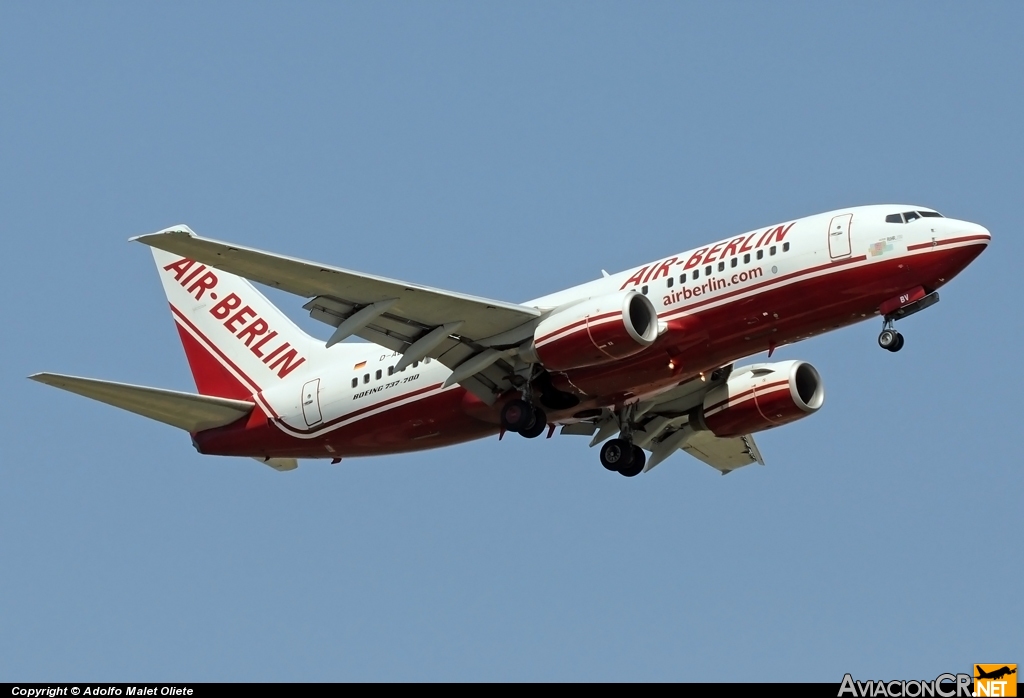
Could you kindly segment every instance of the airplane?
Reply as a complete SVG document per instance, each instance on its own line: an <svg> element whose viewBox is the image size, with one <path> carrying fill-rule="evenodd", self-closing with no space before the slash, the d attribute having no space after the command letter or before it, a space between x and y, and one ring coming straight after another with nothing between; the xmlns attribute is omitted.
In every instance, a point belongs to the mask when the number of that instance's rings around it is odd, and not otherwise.
<svg viewBox="0 0 1024 698"><path fill-rule="evenodd" d="M976 670L977 674L975 678L980 679L992 679L997 680L1009 675L1016 673L1016 668L1011 668L1005 665L1000 668L990 672L986 672L976 665Z"/></svg>
<svg viewBox="0 0 1024 698"><path fill-rule="evenodd" d="M301 459L342 459L431 449L510 432L533 439L545 433L590 436L605 469L630 477L649 471L680 449L723 473L764 461L752 435L817 413L824 401L823 379L809 362L794 360L734 365L742 359L865 320L881 317L880 348L896 353L905 343L894 323L937 303L939 290L985 250L991 238L987 228L914 205L868 205L837 210L752 230L517 305L385 278L200 237L183 224L131 239L150 246L197 389L195 394L51 373L34 374L30 378L184 429L200 454L252 457L280 471L293 470ZM309 299L302 307L332 330L326 342L308 335L263 296L250 281Z"/></svg>

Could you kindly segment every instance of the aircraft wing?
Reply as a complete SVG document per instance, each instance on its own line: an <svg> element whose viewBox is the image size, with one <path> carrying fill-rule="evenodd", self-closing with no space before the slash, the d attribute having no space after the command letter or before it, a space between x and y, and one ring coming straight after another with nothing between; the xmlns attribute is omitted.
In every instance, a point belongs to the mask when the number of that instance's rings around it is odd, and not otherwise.
<svg viewBox="0 0 1024 698"><path fill-rule="evenodd" d="M717 437L709 432L694 432L682 445L682 450L725 474L740 467L756 463L763 465L763 460L752 435L728 438Z"/></svg>
<svg viewBox="0 0 1024 698"><path fill-rule="evenodd" d="M248 415L255 405L251 402L215 397L86 378L49 373L39 373L29 376L32 380L56 387L183 429L192 433L232 423Z"/></svg>
<svg viewBox="0 0 1024 698"><path fill-rule="evenodd" d="M647 443L641 443L653 452L645 467L646 472L680 449L725 474L740 467L754 463L765 464L752 435L724 438L716 436L710 432L694 430L689 423L688 414L700 405L709 391L727 381L732 372L732 365L720 368L707 376L694 378L679 385L672 389L641 402L637 407L647 421L645 427Z"/></svg>
<svg viewBox="0 0 1024 698"><path fill-rule="evenodd" d="M688 415L702 403L707 392L726 381L732 372L732 365L721 368L704 377L695 377L659 394L640 400L632 409L631 420L641 425L633 434L633 443L652 452L643 471L648 472L680 449L725 474L740 467L754 463L765 464L752 435L726 438L717 437L710 432L693 430ZM590 446L595 446L619 431L622 414L606 410L604 415L595 422L584 422L563 426L562 434L594 435Z"/></svg>
<svg viewBox="0 0 1024 698"><path fill-rule="evenodd" d="M199 237L185 226L178 226L132 239L140 242L312 300L305 305L311 316L337 328L327 346L354 335L405 354L395 370L429 355L453 369L472 359L479 369L457 381L488 402L509 387L500 383L509 370L487 369L510 357L500 350L515 346L531 334L542 313L536 308L487 299L394 280Z"/></svg>

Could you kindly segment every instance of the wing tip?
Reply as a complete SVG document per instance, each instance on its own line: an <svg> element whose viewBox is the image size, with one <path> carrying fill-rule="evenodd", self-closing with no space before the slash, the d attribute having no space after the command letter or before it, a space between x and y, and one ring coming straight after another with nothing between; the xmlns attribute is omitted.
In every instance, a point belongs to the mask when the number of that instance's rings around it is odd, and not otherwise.
<svg viewBox="0 0 1024 698"><path fill-rule="evenodd" d="M161 230L156 232L130 237L128 242L138 242L152 246L152 241L160 237L172 235L184 235L188 237L197 237L196 233L184 224L179 224Z"/></svg>

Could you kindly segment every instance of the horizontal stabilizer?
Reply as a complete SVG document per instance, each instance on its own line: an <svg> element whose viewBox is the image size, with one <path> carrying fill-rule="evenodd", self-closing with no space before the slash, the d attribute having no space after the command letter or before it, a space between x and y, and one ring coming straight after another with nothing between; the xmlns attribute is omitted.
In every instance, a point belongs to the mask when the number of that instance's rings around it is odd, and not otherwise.
<svg viewBox="0 0 1024 698"><path fill-rule="evenodd" d="M254 402L215 397L86 378L49 373L39 373L28 377L33 380L56 387L183 429L192 433L232 423L248 415L254 407Z"/></svg>

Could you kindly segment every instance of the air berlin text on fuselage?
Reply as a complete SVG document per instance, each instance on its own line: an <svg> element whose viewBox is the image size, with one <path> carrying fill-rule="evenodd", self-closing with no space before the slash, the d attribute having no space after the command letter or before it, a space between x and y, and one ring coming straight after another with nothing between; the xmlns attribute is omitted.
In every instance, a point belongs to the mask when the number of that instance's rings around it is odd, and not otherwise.
<svg viewBox="0 0 1024 698"><path fill-rule="evenodd" d="M681 264L683 271L716 261L721 261L776 242L782 242L788 232L796 222L785 225L774 226L763 232L756 232L729 240L723 240L709 247L696 249L685 262L677 257L672 257L662 262L642 267L631 276L619 289L625 289L628 285L637 286L664 277L672 276L672 266ZM752 244L756 237L756 244Z"/></svg>
<svg viewBox="0 0 1024 698"><path fill-rule="evenodd" d="M279 333L271 329L266 321L258 316L255 310L244 303L236 293L229 293L210 308L209 312L216 319L223 322L224 327L247 346L250 351L272 370L277 370L279 378L284 378L306 360L287 342L272 342ZM162 268L166 271L172 272L181 286L197 300L201 299L207 291L211 291L211 299L218 298L212 291L217 285L217 276L203 264L196 265L194 260L183 258Z"/></svg>

